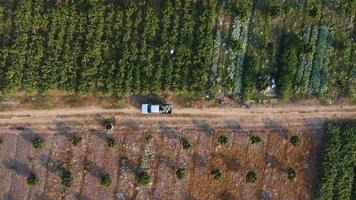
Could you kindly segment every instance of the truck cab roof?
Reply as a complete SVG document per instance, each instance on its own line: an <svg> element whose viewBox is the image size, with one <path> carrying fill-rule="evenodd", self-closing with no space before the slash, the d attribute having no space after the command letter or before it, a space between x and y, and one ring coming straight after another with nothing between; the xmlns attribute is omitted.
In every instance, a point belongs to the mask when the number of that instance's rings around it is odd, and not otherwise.
<svg viewBox="0 0 356 200"><path fill-rule="evenodd" d="M142 104L141 109L141 110L143 114L158 113L160 112L159 107L159 105L146 104Z"/></svg>

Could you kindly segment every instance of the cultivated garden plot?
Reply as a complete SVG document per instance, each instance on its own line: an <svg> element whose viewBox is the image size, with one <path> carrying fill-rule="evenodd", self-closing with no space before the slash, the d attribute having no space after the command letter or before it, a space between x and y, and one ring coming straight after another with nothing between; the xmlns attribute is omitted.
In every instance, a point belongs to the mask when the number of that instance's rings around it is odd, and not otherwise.
<svg viewBox="0 0 356 200"><path fill-rule="evenodd" d="M317 165L322 138L323 124L326 118L316 118L317 113L293 112L293 116L279 111L269 111L268 117L263 116L263 111L256 111L248 114L231 114L211 116L178 114L168 118L157 116L149 117L126 113L116 114L105 114L100 118L108 120L102 121L94 114L68 115L50 115L42 118L40 114L28 120L14 120L0 121L1 127L0 137L2 142L0 146L0 184L3 188L0 192L1 197L5 199L146 199L289 199L312 199L315 193ZM319 115L326 117L333 116L337 109ZM104 126L107 121L112 120L113 128L109 130ZM348 109L344 116L349 117L353 115Z"/></svg>

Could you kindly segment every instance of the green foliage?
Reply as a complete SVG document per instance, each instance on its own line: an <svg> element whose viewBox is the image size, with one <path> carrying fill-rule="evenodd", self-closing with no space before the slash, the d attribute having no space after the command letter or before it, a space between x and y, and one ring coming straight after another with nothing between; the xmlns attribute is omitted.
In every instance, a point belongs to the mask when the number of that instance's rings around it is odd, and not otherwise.
<svg viewBox="0 0 356 200"><path fill-rule="evenodd" d="M181 144L184 150L187 150L191 148L191 145L187 139L183 138L181 138Z"/></svg>
<svg viewBox="0 0 356 200"><path fill-rule="evenodd" d="M105 126L106 129L108 130L112 130L113 128L113 124L111 123L107 123Z"/></svg>
<svg viewBox="0 0 356 200"><path fill-rule="evenodd" d="M260 60L257 57L257 55L252 56L248 55L245 59L244 65L243 66L242 81L243 99L251 99L253 95L257 92L256 81L257 83L257 74L258 70L261 66Z"/></svg>
<svg viewBox="0 0 356 200"><path fill-rule="evenodd" d="M180 179L184 179L186 175L186 173L185 169L181 168L177 169L175 173L177 178Z"/></svg>
<svg viewBox="0 0 356 200"><path fill-rule="evenodd" d="M298 62L297 51L299 40L295 35L291 34L287 34L286 33L285 38L282 42L282 54L280 55L279 62L278 74L277 83L277 92L281 99L285 100L285 101L289 100L292 95L293 83L297 69Z"/></svg>
<svg viewBox="0 0 356 200"><path fill-rule="evenodd" d="M66 187L68 188L72 187L73 183L74 183L74 179L71 173L72 172L70 172L66 170L63 173L63 174L61 178L61 184Z"/></svg>
<svg viewBox="0 0 356 200"><path fill-rule="evenodd" d="M108 187L112 184L112 181L109 174L105 174L101 176L101 183L100 181L101 186Z"/></svg>
<svg viewBox="0 0 356 200"><path fill-rule="evenodd" d="M138 176L138 185L143 186L147 185L149 184L151 180L150 179L150 175L147 173L149 172L143 171L139 173Z"/></svg>
<svg viewBox="0 0 356 200"><path fill-rule="evenodd" d="M257 181L257 174L253 171L249 171L246 176L246 181L249 183L253 183Z"/></svg>
<svg viewBox="0 0 356 200"><path fill-rule="evenodd" d="M269 10L269 15L273 17L279 16L281 13L281 9L280 5L272 5L271 7L270 5L268 12Z"/></svg>
<svg viewBox="0 0 356 200"><path fill-rule="evenodd" d="M221 145L222 146L227 144L228 142L228 137L223 135L221 135L220 137L219 135L218 141L219 145Z"/></svg>
<svg viewBox="0 0 356 200"><path fill-rule="evenodd" d="M344 24L355 12L355 5L350 1L343 0L335 1L308 1L304 2L235 0L224 1L216 0L125 1L121 2L92 0L88 1L70 1L58 2L39 0L22 0L15 4L0 4L0 91L8 93L19 91L44 93L50 90L62 90L80 94L90 93L111 95L117 97L132 94L145 94L164 91L186 92L213 97L221 94L230 97L251 100L256 95L262 95L272 78L276 80L278 97L286 101L295 96L308 95L333 97L346 96L355 100L354 55L353 30ZM281 31L301 36L302 41L288 46ZM274 19L283 15L283 26L278 26L283 30L275 29L280 20ZM306 28L300 29L304 23Z"/></svg>
<svg viewBox="0 0 356 200"><path fill-rule="evenodd" d="M299 136L294 135L294 136L291 137L290 141L292 145L297 146L301 143L301 140Z"/></svg>
<svg viewBox="0 0 356 200"><path fill-rule="evenodd" d="M117 145L117 143L115 139L111 138L109 140L108 138L107 144L109 148L115 148Z"/></svg>
<svg viewBox="0 0 356 200"><path fill-rule="evenodd" d="M321 153L322 162L320 170L320 177L318 190L316 196L318 200L327 199L343 199L347 200L352 198L353 183L355 175L354 167L356 163L356 127L354 122L343 122L341 123L328 123L325 129L326 141Z"/></svg>
<svg viewBox="0 0 356 200"><path fill-rule="evenodd" d="M221 169L214 169L210 172L212 173L210 173L214 180L219 180L221 178L222 174L220 170Z"/></svg>
<svg viewBox="0 0 356 200"><path fill-rule="evenodd" d="M314 17L319 17L321 13L320 8L318 6L314 5L314 6L310 8L309 12L309 16Z"/></svg>
<svg viewBox="0 0 356 200"><path fill-rule="evenodd" d="M262 142L261 138L257 136L251 136L250 140L251 142L251 144L258 144Z"/></svg>
<svg viewBox="0 0 356 200"><path fill-rule="evenodd" d="M1 137L0 139L0 145L4 144L3 143L3 139Z"/></svg>
<svg viewBox="0 0 356 200"><path fill-rule="evenodd" d="M36 174L32 173L26 178L26 183L28 186L32 186L36 185L39 181L39 179Z"/></svg>
<svg viewBox="0 0 356 200"><path fill-rule="evenodd" d="M45 139L40 138L42 137L37 136L32 142L32 144L33 148L38 149L44 148L43 147L45 141L43 140Z"/></svg>
<svg viewBox="0 0 356 200"><path fill-rule="evenodd" d="M303 46L303 53L307 55L312 55L315 51L314 47L315 48L313 44L309 43L305 43Z"/></svg>
<svg viewBox="0 0 356 200"><path fill-rule="evenodd" d="M294 181L295 180L297 175L295 171L295 169L294 171L291 167L288 171L288 178L290 181Z"/></svg>
<svg viewBox="0 0 356 200"><path fill-rule="evenodd" d="M144 138L146 142L150 142L154 140L154 137L151 135L146 135L145 138Z"/></svg>
<svg viewBox="0 0 356 200"><path fill-rule="evenodd" d="M75 146L79 146L81 144L82 140L82 138L81 137L76 135L76 137L75 135L72 139L72 144Z"/></svg>

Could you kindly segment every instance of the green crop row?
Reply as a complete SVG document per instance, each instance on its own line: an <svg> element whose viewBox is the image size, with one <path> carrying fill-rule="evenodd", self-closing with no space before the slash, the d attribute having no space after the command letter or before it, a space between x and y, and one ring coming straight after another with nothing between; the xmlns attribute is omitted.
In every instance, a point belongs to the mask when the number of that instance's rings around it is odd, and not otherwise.
<svg viewBox="0 0 356 200"><path fill-rule="evenodd" d="M328 123L325 130L326 142L321 152L322 159L321 164L319 185L317 193L317 200L331 200L335 199L340 200L350 200L354 198L352 191L355 190L354 186L356 178L355 174L356 164L356 128L355 123Z"/></svg>

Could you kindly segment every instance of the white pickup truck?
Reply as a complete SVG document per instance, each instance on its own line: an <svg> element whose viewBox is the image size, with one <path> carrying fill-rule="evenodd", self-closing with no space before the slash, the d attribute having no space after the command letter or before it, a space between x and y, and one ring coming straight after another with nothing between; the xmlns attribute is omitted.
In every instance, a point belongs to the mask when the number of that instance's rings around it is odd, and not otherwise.
<svg viewBox="0 0 356 200"><path fill-rule="evenodd" d="M172 105L168 104L159 104L155 105L151 104L142 104L141 109L142 113L145 114L150 114L154 113L159 114L172 114Z"/></svg>

